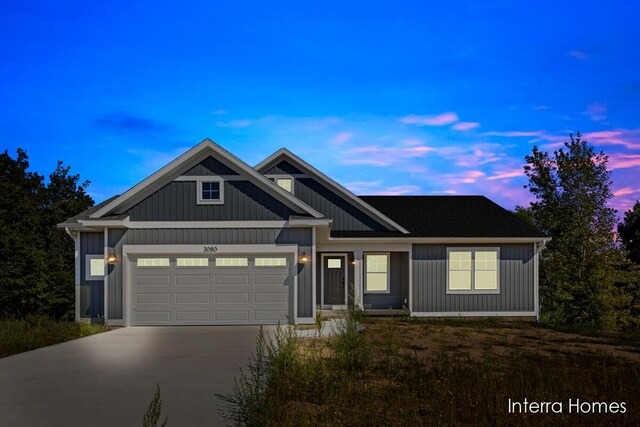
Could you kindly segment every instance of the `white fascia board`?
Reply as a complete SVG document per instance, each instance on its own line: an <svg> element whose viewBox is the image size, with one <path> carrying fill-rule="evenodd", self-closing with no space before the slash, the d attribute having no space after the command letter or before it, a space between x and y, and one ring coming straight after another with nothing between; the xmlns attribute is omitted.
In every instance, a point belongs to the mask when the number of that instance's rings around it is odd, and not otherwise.
<svg viewBox="0 0 640 427"><path fill-rule="evenodd" d="M287 221L170 221L166 222L158 221L132 221L128 223L128 228L133 229L164 228L176 229L187 228L206 228L210 229L231 228L276 228L278 229L287 227Z"/></svg>
<svg viewBox="0 0 640 427"><path fill-rule="evenodd" d="M490 311L482 312L484 311L469 311L465 312L412 312L410 316L419 317L435 318L442 317L535 317L536 313L533 311L506 311L502 312Z"/></svg>
<svg viewBox="0 0 640 427"><path fill-rule="evenodd" d="M341 185L294 154L285 148L281 148L259 164L254 167L259 171L280 157L284 157L287 160L291 160L294 164L302 169L306 169L306 173L322 181L353 202L357 206L363 209L377 219L381 221L385 224L405 234L409 234L409 231L370 205L365 202L356 195Z"/></svg>
<svg viewBox="0 0 640 427"><path fill-rule="evenodd" d="M207 138L197 145L183 154L148 177L102 208L93 213L89 218L99 218L130 201L138 194L151 187L158 181L164 178L173 180L176 172L179 168L188 162L198 158L198 156L206 156L210 151L222 157L233 165L247 174L257 186L277 197L291 207L294 207L316 218L323 218L324 216L273 183L234 155Z"/></svg>
<svg viewBox="0 0 640 427"><path fill-rule="evenodd" d="M412 244L410 242L396 243L381 243L359 242L357 243L317 243L316 247L318 252L350 252L354 251L375 252L410 252L412 248Z"/></svg>
<svg viewBox="0 0 640 427"><path fill-rule="evenodd" d="M298 245L282 245L268 244L246 245L219 245L213 244L191 245L137 245L123 245L123 255L138 254L198 254L217 255L240 254L284 253L297 253ZM215 246L216 252L205 251L205 248L210 248Z"/></svg>
<svg viewBox="0 0 640 427"><path fill-rule="evenodd" d="M364 242L377 243L400 243L400 242L412 244L489 244L528 243L549 241L549 238L540 238L536 237L524 238L467 238L463 237L455 238L378 238L374 237L368 238L331 238L327 239L329 243L360 243Z"/></svg>
<svg viewBox="0 0 640 427"><path fill-rule="evenodd" d="M299 219L289 218L288 223L289 227L295 227L318 226L330 226L333 220L327 219Z"/></svg>

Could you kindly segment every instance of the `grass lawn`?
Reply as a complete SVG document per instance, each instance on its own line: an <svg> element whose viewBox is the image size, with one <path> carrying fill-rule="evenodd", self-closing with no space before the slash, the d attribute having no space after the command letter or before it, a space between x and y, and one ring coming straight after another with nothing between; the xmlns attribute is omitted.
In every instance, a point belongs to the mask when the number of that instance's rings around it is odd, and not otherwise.
<svg viewBox="0 0 640 427"><path fill-rule="evenodd" d="M345 425L349 426L464 425L640 425L640 338L638 334L626 336L578 333L555 330L529 323L490 321L370 319L362 321L367 330L359 333L349 323L338 337L314 339L298 339L284 331L274 340L259 340L255 356L239 381L234 395L226 398L235 418L249 425ZM560 402L562 413L556 414L547 406L547 414L509 413L509 400L523 402L525 398L530 402ZM589 402L580 407L589 414L570 412L570 401ZM613 402L625 402L625 414L615 405L609 406ZM591 402L607 402L606 414L603 406Z"/></svg>
<svg viewBox="0 0 640 427"><path fill-rule="evenodd" d="M34 317L23 320L0 320L0 358L46 346L110 330L112 329L105 325L69 322L53 320L41 317Z"/></svg>

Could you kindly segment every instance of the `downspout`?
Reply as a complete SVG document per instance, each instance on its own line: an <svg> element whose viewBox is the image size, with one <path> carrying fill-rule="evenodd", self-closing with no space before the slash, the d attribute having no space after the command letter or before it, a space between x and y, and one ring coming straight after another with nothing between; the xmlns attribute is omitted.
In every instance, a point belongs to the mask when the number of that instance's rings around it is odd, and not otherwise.
<svg viewBox="0 0 640 427"><path fill-rule="evenodd" d="M69 227L65 227L64 229L67 235L75 242L76 240L76 236L70 232Z"/></svg>

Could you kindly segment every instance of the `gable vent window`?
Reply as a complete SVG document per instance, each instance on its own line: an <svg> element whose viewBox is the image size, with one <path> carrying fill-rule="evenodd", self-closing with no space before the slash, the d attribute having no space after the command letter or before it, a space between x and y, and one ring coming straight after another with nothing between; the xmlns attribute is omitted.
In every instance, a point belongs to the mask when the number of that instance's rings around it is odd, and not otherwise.
<svg viewBox="0 0 640 427"><path fill-rule="evenodd" d="M293 179L291 178L275 178L275 183L280 187L291 193L293 193Z"/></svg>
<svg viewBox="0 0 640 427"><path fill-rule="evenodd" d="M198 188L198 204L223 204L224 198L224 183L221 179L217 178L213 178L211 179L201 180L197 182Z"/></svg>

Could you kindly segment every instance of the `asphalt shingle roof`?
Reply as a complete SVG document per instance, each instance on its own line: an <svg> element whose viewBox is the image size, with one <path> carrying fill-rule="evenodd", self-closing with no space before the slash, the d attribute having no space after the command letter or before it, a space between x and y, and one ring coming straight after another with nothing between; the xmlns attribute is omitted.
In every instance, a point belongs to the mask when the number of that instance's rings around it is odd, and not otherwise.
<svg viewBox="0 0 640 427"><path fill-rule="evenodd" d="M393 232L372 232L332 231L331 236L336 237L487 237L547 237L545 234L507 210L483 196L358 196L364 201L410 231L409 235Z"/></svg>

